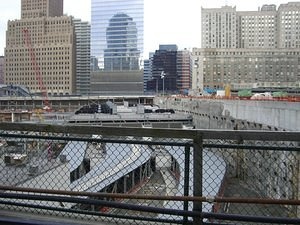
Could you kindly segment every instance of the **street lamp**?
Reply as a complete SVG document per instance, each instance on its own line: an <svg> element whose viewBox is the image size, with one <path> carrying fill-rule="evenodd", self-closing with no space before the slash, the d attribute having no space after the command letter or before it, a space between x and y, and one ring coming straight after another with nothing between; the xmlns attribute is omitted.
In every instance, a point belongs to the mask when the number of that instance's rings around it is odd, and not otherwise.
<svg viewBox="0 0 300 225"><path fill-rule="evenodd" d="M164 95L164 81L165 75L166 75L164 71L162 71L160 76L161 76L162 81L163 79L163 97Z"/></svg>

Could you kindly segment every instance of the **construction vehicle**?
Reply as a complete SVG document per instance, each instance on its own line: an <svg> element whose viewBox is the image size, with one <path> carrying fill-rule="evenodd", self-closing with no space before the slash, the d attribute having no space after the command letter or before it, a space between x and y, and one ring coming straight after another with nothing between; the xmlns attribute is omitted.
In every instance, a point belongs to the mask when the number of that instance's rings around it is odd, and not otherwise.
<svg viewBox="0 0 300 225"><path fill-rule="evenodd" d="M32 46L29 30L27 29L22 29L23 37L26 45L29 51L30 56L32 65L39 85L40 90L42 94L43 102L43 110L47 111L47 112L51 111L51 109L48 98L47 90L43 82L43 81L39 66L37 62L35 52Z"/></svg>

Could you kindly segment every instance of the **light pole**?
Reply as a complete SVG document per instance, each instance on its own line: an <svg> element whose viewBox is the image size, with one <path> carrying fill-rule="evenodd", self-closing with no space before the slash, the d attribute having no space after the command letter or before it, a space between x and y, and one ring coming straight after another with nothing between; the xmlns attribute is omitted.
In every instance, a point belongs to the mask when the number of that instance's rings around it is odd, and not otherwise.
<svg viewBox="0 0 300 225"><path fill-rule="evenodd" d="M164 81L165 75L166 75L164 71L162 71L161 74L161 78L163 81L163 97L164 95Z"/></svg>

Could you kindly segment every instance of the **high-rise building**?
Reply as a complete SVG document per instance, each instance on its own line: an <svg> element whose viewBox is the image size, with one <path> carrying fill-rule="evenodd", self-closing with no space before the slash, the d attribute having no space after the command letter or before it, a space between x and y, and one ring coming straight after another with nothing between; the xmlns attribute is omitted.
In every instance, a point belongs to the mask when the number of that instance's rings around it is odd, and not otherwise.
<svg viewBox="0 0 300 225"><path fill-rule="evenodd" d="M92 5L91 36L91 44L92 48L91 53L92 57L96 57L98 60L98 68L101 70L112 71L135 70L139 70L142 61L144 32L144 0L92 0Z"/></svg>
<svg viewBox="0 0 300 225"><path fill-rule="evenodd" d="M6 35L5 60L5 65L4 80L6 84L12 84L23 85L29 88L31 93L46 93L50 95L61 95L74 93L75 89L75 76L76 72L75 63L75 57L76 53L75 44L74 26L72 17L63 15L63 0L22 0L21 15L21 19L10 21L9 20Z"/></svg>
<svg viewBox="0 0 300 225"><path fill-rule="evenodd" d="M124 13L116 13L109 21L109 25L106 30L106 37L107 47L104 51L104 70L112 71L135 70L139 70L139 59L140 53L137 47L137 29L136 24L131 17Z"/></svg>
<svg viewBox="0 0 300 225"><path fill-rule="evenodd" d="M277 12L277 22L278 32L276 36L278 44L278 48L300 48L300 2L288 2L290 3L280 5Z"/></svg>
<svg viewBox="0 0 300 225"><path fill-rule="evenodd" d="M143 94L143 75L142 64L144 32L144 0L92 0L91 25L91 69L93 69L91 76L91 94L108 95Z"/></svg>
<svg viewBox="0 0 300 225"><path fill-rule="evenodd" d="M186 50L181 50L177 52L177 64L176 62L177 70L177 91L178 89L180 93L187 94L192 85L192 61L191 52L185 49Z"/></svg>
<svg viewBox="0 0 300 225"><path fill-rule="evenodd" d="M79 94L86 95L90 93L90 77L91 67L90 62L91 64L90 51L90 25L88 22L84 22L79 19L74 19L73 22L74 22L76 38L76 93Z"/></svg>
<svg viewBox="0 0 300 225"><path fill-rule="evenodd" d="M277 48L277 42L276 38L277 32L277 14L275 5L264 5L259 11L253 11L237 12L237 22L239 31L237 35L237 42L236 44L238 48Z"/></svg>
<svg viewBox="0 0 300 225"><path fill-rule="evenodd" d="M21 0L21 18L23 19L27 18L42 17L49 17L62 16L63 14L63 0Z"/></svg>
<svg viewBox="0 0 300 225"><path fill-rule="evenodd" d="M0 56L0 84L3 84L4 82L4 56Z"/></svg>
<svg viewBox="0 0 300 225"><path fill-rule="evenodd" d="M152 65L153 57L154 53L152 52L150 53L149 54L149 59L145 59L144 62L144 92L147 92L147 82L152 79Z"/></svg>
<svg viewBox="0 0 300 225"><path fill-rule="evenodd" d="M237 28L237 15L235 7L227 6L219 8L206 9L202 8L201 12L202 22L202 48L236 48Z"/></svg>
<svg viewBox="0 0 300 225"><path fill-rule="evenodd" d="M202 9L202 48L198 49L193 49L193 59L195 64L193 72L193 89L216 89L223 88L227 85L237 88L268 87L299 87L300 83L300 68L296 65L299 63L300 47L300 2L292 2L285 4L281 4L277 10L275 5L264 5L257 11L236 11L236 8L228 6L214 9Z"/></svg>
<svg viewBox="0 0 300 225"><path fill-rule="evenodd" d="M159 49L149 58L149 64L151 67L151 74L152 75L148 74L148 79L146 82L146 91L154 93L162 92L167 93L181 93L186 94L191 87L192 80L192 63L191 52L187 50L182 50L178 51L177 45L159 45Z"/></svg>
<svg viewBox="0 0 300 225"><path fill-rule="evenodd" d="M160 45L158 50L156 50L154 56L153 54L152 69L152 80L149 81L147 87L148 85L148 90L158 90L159 92L172 93L176 93L177 91L177 53L178 47L175 45Z"/></svg>

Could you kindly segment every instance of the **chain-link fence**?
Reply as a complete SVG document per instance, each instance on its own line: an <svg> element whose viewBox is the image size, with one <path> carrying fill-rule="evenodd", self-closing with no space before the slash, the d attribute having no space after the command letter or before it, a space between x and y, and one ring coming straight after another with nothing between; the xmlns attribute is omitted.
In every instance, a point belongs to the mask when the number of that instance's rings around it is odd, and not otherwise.
<svg viewBox="0 0 300 225"><path fill-rule="evenodd" d="M299 218L299 175L299 133L263 132L219 131L157 129L115 128L76 126L29 125L19 124L11 125L0 124L1 151L0 165L1 193L0 205L2 209L26 211L33 213L101 221L137 223L172 224L241 224L234 221L242 221L246 224L261 224L266 223L295 224L300 223Z"/></svg>

